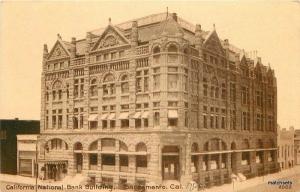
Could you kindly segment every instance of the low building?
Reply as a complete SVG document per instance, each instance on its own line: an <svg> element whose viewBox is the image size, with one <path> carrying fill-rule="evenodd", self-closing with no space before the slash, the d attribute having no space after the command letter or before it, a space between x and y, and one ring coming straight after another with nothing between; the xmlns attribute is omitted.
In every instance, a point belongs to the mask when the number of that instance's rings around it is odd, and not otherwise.
<svg viewBox="0 0 300 192"><path fill-rule="evenodd" d="M291 168L293 167L295 162L294 159L294 135L295 131L293 127L291 127L287 130L286 128L281 128L283 129L278 128L278 142L277 140L278 146L278 162L280 166L281 169L286 169Z"/></svg>
<svg viewBox="0 0 300 192"><path fill-rule="evenodd" d="M17 171L19 175L28 176L34 177L36 172L35 169L36 158L37 144L37 139L38 135L17 135Z"/></svg>
<svg viewBox="0 0 300 192"><path fill-rule="evenodd" d="M0 171L1 173L10 174L17 174L17 135L20 134L36 134L40 133L40 122L36 120L27 120L11 119L9 120L0 120L0 134L1 162Z"/></svg>
<svg viewBox="0 0 300 192"><path fill-rule="evenodd" d="M295 160L295 164L297 165L300 165L300 130L295 130L294 139L295 148L294 152L295 158L294 156Z"/></svg>

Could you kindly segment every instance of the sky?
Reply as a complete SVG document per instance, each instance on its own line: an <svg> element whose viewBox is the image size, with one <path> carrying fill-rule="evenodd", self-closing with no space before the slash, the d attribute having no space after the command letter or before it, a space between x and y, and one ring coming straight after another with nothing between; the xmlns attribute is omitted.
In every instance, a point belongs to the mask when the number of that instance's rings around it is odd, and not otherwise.
<svg viewBox="0 0 300 192"><path fill-rule="evenodd" d="M178 16L194 24L201 24L204 30L212 30L215 23L217 34L223 39L228 38L230 43L247 51L258 50L258 55L266 65L270 64L275 71L278 89L278 124L282 127L293 126L300 130L300 3L283 1L238 1L153 1L94 1L86 2L80 1L50 2L45 1L41 2L0 2L0 119L14 118L25 119L40 119L41 76L43 44L47 44L50 51L57 38L57 33L61 34L63 40L70 41L73 36L78 39L85 38L86 32L107 26L109 16L112 20L112 24L117 24L129 20L157 13L165 12L167 7L170 12L176 12Z"/></svg>

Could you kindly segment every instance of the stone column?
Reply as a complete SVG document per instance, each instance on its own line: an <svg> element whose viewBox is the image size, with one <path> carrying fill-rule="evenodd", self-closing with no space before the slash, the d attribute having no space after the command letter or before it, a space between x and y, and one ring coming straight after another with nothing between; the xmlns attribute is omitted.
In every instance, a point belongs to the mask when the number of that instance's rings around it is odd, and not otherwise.
<svg viewBox="0 0 300 192"><path fill-rule="evenodd" d="M89 154L87 153L82 153L83 157L83 162L82 169L84 170L88 170L89 168Z"/></svg>
<svg viewBox="0 0 300 192"><path fill-rule="evenodd" d="M120 159L119 154L115 154L115 171L118 172L119 172L120 168ZM117 142L115 144L116 146L115 147L117 153L119 150L119 146L120 148L119 144L119 140L114 141Z"/></svg>

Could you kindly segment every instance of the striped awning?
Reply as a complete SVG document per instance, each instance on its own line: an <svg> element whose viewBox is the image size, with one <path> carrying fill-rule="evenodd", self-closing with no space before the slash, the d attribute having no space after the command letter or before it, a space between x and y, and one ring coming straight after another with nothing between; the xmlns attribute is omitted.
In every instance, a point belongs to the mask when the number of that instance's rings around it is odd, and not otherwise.
<svg viewBox="0 0 300 192"><path fill-rule="evenodd" d="M102 114L101 119L102 120L106 120L108 116L108 114L106 113L104 114Z"/></svg>
<svg viewBox="0 0 300 192"><path fill-rule="evenodd" d="M66 160L45 160L44 164L45 162L45 165L59 165L66 164L69 162Z"/></svg>
<svg viewBox="0 0 300 192"><path fill-rule="evenodd" d="M129 113L127 112L122 112L119 117L119 119L128 119L129 117Z"/></svg>
<svg viewBox="0 0 300 192"><path fill-rule="evenodd" d="M149 114L149 112L148 111L144 111L142 115L143 120L144 119L148 118Z"/></svg>
<svg viewBox="0 0 300 192"><path fill-rule="evenodd" d="M141 117L141 112L136 112L133 117L135 119L137 119Z"/></svg>
<svg viewBox="0 0 300 192"><path fill-rule="evenodd" d="M110 115L108 117L109 120L114 120L116 115L114 114L116 113L110 113Z"/></svg>
<svg viewBox="0 0 300 192"><path fill-rule="evenodd" d="M178 118L178 111L176 110L168 110L168 118L173 118L174 119Z"/></svg>
<svg viewBox="0 0 300 192"><path fill-rule="evenodd" d="M98 115L97 114L93 114L89 116L88 121L97 121L98 119Z"/></svg>

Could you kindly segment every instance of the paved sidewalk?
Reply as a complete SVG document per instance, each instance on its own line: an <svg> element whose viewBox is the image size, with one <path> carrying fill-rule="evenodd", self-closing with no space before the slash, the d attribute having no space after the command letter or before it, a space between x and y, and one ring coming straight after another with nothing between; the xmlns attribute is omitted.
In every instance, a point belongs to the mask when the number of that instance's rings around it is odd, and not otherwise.
<svg viewBox="0 0 300 192"><path fill-rule="evenodd" d="M295 166L294 168L286 170L284 170L278 173L271 174L264 176L254 178L241 182L236 182L229 184L225 184L221 186L216 187L212 187L208 189L204 189L200 191L207 192L236 192L241 191L248 188L257 186L262 184L266 184L268 181L272 181L277 180L282 178L291 177L296 175L300 175L300 166ZM36 178L27 177L16 175L0 174L0 182L4 182L20 184L29 185L35 185L36 180L34 179ZM77 175L73 177L69 176L63 181L46 181L38 180L38 185L43 185L43 184L47 185L74 184L79 184L79 180L83 179ZM112 190L115 191L123 191L121 190ZM183 190L184 192L187 190Z"/></svg>
<svg viewBox="0 0 300 192"><path fill-rule="evenodd" d="M294 176L298 174L300 174L300 166L295 166L294 168L281 171L281 172L270 174L264 176L252 178L242 182L236 182L229 184L225 184L221 186L216 187L212 187L208 189L204 189L203 192L236 192L241 191L250 187L254 187L258 185L268 183L268 181L272 181L281 179L282 178Z"/></svg>

